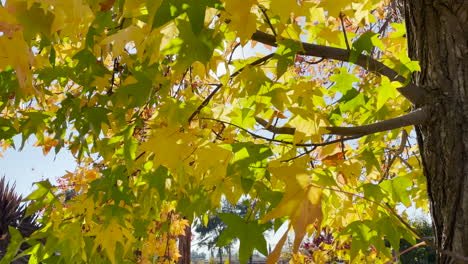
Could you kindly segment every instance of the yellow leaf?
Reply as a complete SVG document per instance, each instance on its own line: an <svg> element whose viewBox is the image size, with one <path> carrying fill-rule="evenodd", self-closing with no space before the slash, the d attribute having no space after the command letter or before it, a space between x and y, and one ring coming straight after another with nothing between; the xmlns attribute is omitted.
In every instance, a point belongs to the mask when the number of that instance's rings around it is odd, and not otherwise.
<svg viewBox="0 0 468 264"><path fill-rule="evenodd" d="M244 44L251 39L252 34L256 31L256 16L251 12L252 6L258 1L252 0L246 0L242 1L236 0L227 0L225 6L226 11L230 16L226 17L229 21L228 28L238 33L238 37L240 38L241 44Z"/></svg>
<svg viewBox="0 0 468 264"><path fill-rule="evenodd" d="M319 153L316 158L320 160L322 160L330 156L332 156L338 153L342 152L341 147L341 143L337 143L328 145L325 146L320 148Z"/></svg>
<svg viewBox="0 0 468 264"><path fill-rule="evenodd" d="M5 36L7 35L0 36L0 70L3 70L6 66L11 66L15 69L20 87L20 93L24 96L33 94L34 90L32 86L32 74L30 68L32 64L33 58L29 48L27 44L24 40L23 35L21 31L16 31L11 33L11 36Z"/></svg>
<svg viewBox="0 0 468 264"><path fill-rule="evenodd" d="M232 156L232 152L218 146L212 143L206 145L197 149L195 153L194 175L204 175L204 180L207 182L213 182L223 178L226 175L227 167Z"/></svg>
<svg viewBox="0 0 468 264"><path fill-rule="evenodd" d="M310 137L311 140L316 143L321 142L321 131L320 127L327 125L321 114L317 113L312 113L303 111L295 108L292 112L294 111L296 115L289 123L291 126L296 128L295 143L299 143L301 139L302 140L309 140L309 138L301 138L300 136L306 137ZM296 141L296 136L298 136L298 141Z"/></svg>
<svg viewBox="0 0 468 264"><path fill-rule="evenodd" d="M196 138L187 133L180 132L180 128L176 127L169 127L165 128L153 129L151 138L141 146L142 150L148 153L155 153L154 162L155 167L162 165L171 170L175 169L180 164L181 164L192 155L196 147Z"/></svg>
<svg viewBox="0 0 468 264"><path fill-rule="evenodd" d="M286 189L283 197L279 204L264 217L261 221L264 223L272 219L288 216L295 231L294 250L296 253L302 240L306 233L308 226L315 223L316 221L321 222L322 217L321 204L321 197L322 189L318 188L311 184L311 178L303 168L291 166L283 166L268 169L274 177L280 177L286 184Z"/></svg>
<svg viewBox="0 0 468 264"><path fill-rule="evenodd" d="M285 242L287 238L287 236L289 232L290 227L287 228L289 229L285 231L285 232L279 241L276 245L273 251L274 252L271 252L267 259L267 264L272 264L277 263L277 261L281 255L282 249Z"/></svg>
<svg viewBox="0 0 468 264"><path fill-rule="evenodd" d="M60 36L65 36L69 37L73 41L81 41L81 35L85 35L88 29L94 18L93 12L87 4L85 4L83 0L55 1L53 0L44 0L41 4L45 5L49 4L49 9L54 15L54 20L51 26L50 32L53 33L58 32Z"/></svg>
<svg viewBox="0 0 468 264"><path fill-rule="evenodd" d="M96 233L95 244L93 251L100 245L107 254L111 262L112 263L116 263L115 254L115 250L117 242L118 243L124 244L125 239L121 227L117 224L115 220L112 220L107 227L103 228L101 231Z"/></svg>
<svg viewBox="0 0 468 264"><path fill-rule="evenodd" d="M120 56L124 50L127 44L132 42L135 44L135 48L138 49L142 42L145 37L143 30L137 26L132 25L102 40L101 44L104 45L108 44L112 44L112 52L114 57Z"/></svg>
<svg viewBox="0 0 468 264"><path fill-rule="evenodd" d="M361 175L362 170L362 166L361 163L355 160L347 160L340 164L340 170L338 171L339 177L338 175L338 180L340 180L339 176L340 177L342 177L341 182L352 186L357 186L359 182L358 180Z"/></svg>
<svg viewBox="0 0 468 264"><path fill-rule="evenodd" d="M270 9L272 13L279 16L282 22L282 23L286 23L291 17L293 15L297 16L296 17L301 15L305 9L298 5L298 1L294 0L283 0L279 1L275 0L272 0L270 4Z"/></svg>
<svg viewBox="0 0 468 264"><path fill-rule="evenodd" d="M348 7L351 5L352 1L346 0L322 0L318 6L323 8L325 12L328 12L328 15L333 17L338 18L340 14L340 12L342 12Z"/></svg>

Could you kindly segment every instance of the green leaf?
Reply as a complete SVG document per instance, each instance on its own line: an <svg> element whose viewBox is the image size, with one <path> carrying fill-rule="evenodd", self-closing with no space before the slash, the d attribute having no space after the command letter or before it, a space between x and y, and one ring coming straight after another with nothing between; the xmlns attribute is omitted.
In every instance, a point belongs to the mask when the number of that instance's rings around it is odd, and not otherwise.
<svg viewBox="0 0 468 264"><path fill-rule="evenodd" d="M46 128L50 120L52 114L44 111L30 111L23 114L26 117L22 124L21 123L20 129L23 135L22 138L22 143L20 149L24 148L24 144L31 134L35 134L39 141L43 136L43 132L42 130Z"/></svg>
<svg viewBox="0 0 468 264"><path fill-rule="evenodd" d="M350 90L355 88L353 88L353 84L354 82L358 82L361 80L352 74L349 74L347 69L344 67L338 69L341 70L339 71L341 72L330 77L331 82L332 81L336 83L331 87L330 91L333 92L339 92L343 95L348 94L346 93Z"/></svg>
<svg viewBox="0 0 468 264"><path fill-rule="evenodd" d="M10 119L0 118L0 140L5 140L10 139L17 134L18 134L18 132L13 126L13 124Z"/></svg>
<svg viewBox="0 0 468 264"><path fill-rule="evenodd" d="M380 184L381 188L387 192L390 196L394 202L399 203L397 202L401 202L407 207L411 206L410 194L410 190L409 190L413 185L412 180L407 177L400 176L394 178L390 180L385 181Z"/></svg>
<svg viewBox="0 0 468 264"><path fill-rule="evenodd" d="M101 124L104 123L108 125L110 125L107 115L111 112L110 110L102 107L86 107L82 109L83 115L89 122L91 131L93 131L94 135L97 137L100 135L101 131Z"/></svg>
<svg viewBox="0 0 468 264"><path fill-rule="evenodd" d="M277 69L276 78L278 79L279 78L287 71L288 67L294 64L295 57L298 52L302 50L303 50L301 45L299 42L292 40L281 40L283 41L278 41L278 49L277 49L273 58L277 60Z"/></svg>
<svg viewBox="0 0 468 264"><path fill-rule="evenodd" d="M148 181L151 188L155 188L158 192L160 197L160 199L165 199L166 195L166 179L169 178L169 172L167 168L163 166L159 166L154 173L149 174L147 177L149 177Z"/></svg>
<svg viewBox="0 0 468 264"><path fill-rule="evenodd" d="M21 23L24 28L24 35L25 39L32 39L36 38L39 33L46 37L50 37L50 30L54 19L54 15L50 11L46 9L41 7L40 3L32 3L32 5L28 7L26 2L15 2L14 6L18 21Z"/></svg>
<svg viewBox="0 0 468 264"><path fill-rule="evenodd" d="M206 64L211 58L215 49L222 43L221 35L210 29L204 29L196 36L192 30L192 27L190 23L186 21L180 21L177 25L179 32L179 36L171 41L168 46L165 47L162 52L167 55L177 54L178 58L175 65L177 65L177 69L182 72L196 61Z"/></svg>
<svg viewBox="0 0 468 264"><path fill-rule="evenodd" d="M365 101L364 94L361 93L357 95L357 96L345 103L340 104L340 111L343 112L353 112L357 110L365 104Z"/></svg>
<svg viewBox="0 0 468 264"><path fill-rule="evenodd" d="M378 202L383 201L386 196L386 195L382 190L379 185L374 184L370 183L367 183L362 186L364 193L364 197Z"/></svg>
<svg viewBox="0 0 468 264"><path fill-rule="evenodd" d="M36 182L35 184L37 188L36 190L25 198L24 201L35 200L41 199L42 198L46 196L48 192L52 189L52 186L48 179L44 181Z"/></svg>
<svg viewBox="0 0 468 264"><path fill-rule="evenodd" d="M368 250L371 244L370 242L373 236L376 235L376 231L373 230L371 223L368 219L364 221L355 221L350 224L342 231L341 235L351 235L352 239L351 249L350 251L351 257L351 261L361 252L365 254Z"/></svg>
<svg viewBox="0 0 468 264"><path fill-rule="evenodd" d="M242 186L245 193L246 193L250 190L256 179L265 176L266 172L265 165L264 163L269 156L270 158L273 153L270 148L265 145L259 144L255 144L251 142L247 142L243 143L234 143L225 147L230 150L235 154L233 158L227 169L227 175L231 177L240 177Z"/></svg>
<svg viewBox="0 0 468 264"><path fill-rule="evenodd" d="M227 227L220 236L218 240L217 246L221 247L229 244L234 238L238 238L240 242L239 255L239 259L240 263L246 263L253 252L254 248L264 255L268 254L266 241L263 234L271 225L270 223L263 224L259 224L258 221L246 221L239 216L234 214L222 213L219 216L227 226Z"/></svg>
<svg viewBox="0 0 468 264"><path fill-rule="evenodd" d="M161 4L157 10L155 14L152 27L154 28L158 28L162 26L168 22L182 14L185 11L182 9L182 5L183 1L173 0L163 0Z"/></svg>
<svg viewBox="0 0 468 264"><path fill-rule="evenodd" d="M16 229L14 227L8 226L8 231L11 239L9 244L8 245L6 254L3 257L0 262L0 264L10 264L15 258L18 252L23 241L23 238L20 232Z"/></svg>
<svg viewBox="0 0 468 264"><path fill-rule="evenodd" d="M369 56L374 46L378 47L383 50L384 49L383 44L378 38L379 34L369 31L361 35L357 40L353 42L352 48L349 60L354 63L358 60L359 57L362 53L364 50Z"/></svg>
<svg viewBox="0 0 468 264"><path fill-rule="evenodd" d="M204 26L205 14L207 7L212 7L219 8L221 4L219 0L190 0L186 1L178 0L164 0L160 6L157 10L154 17L153 24L153 28L158 28L184 13L186 12L191 24L192 31L196 36L201 32Z"/></svg>
<svg viewBox="0 0 468 264"><path fill-rule="evenodd" d="M397 225L394 221L394 217L385 217L381 219L376 223L376 226L379 230L381 234L385 235L389 242L392 247L393 250L398 253L400 248L400 238L401 236L399 232L399 225Z"/></svg>
<svg viewBox="0 0 468 264"><path fill-rule="evenodd" d="M392 98L396 98L398 96L398 92L395 86L391 83L389 79L383 76L381 84L378 89L377 104L377 108L375 109L379 110L388 100Z"/></svg>

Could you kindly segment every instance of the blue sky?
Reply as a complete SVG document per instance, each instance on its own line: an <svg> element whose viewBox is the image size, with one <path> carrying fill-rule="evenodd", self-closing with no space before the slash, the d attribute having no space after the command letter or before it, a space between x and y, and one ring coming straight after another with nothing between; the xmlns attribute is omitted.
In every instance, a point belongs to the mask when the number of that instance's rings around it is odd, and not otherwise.
<svg viewBox="0 0 468 264"><path fill-rule="evenodd" d="M53 148L46 157L42 152L42 148L33 146L36 140L36 139L32 137L26 142L22 151L19 151L19 146L21 146L21 136L14 137L16 149L11 148L2 153L3 157L0 158L0 177L4 175L11 184L16 183L16 192L24 197L28 195L34 188L33 183L42 180L48 179L53 183L55 183L57 178L64 175L67 171L74 171L76 164L75 160L72 155L67 149L62 149L56 156Z"/></svg>

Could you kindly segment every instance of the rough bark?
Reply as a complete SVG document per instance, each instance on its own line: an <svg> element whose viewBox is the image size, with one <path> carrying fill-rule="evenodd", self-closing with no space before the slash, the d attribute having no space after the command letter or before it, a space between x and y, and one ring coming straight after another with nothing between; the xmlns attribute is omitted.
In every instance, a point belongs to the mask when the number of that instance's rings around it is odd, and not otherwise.
<svg viewBox="0 0 468 264"><path fill-rule="evenodd" d="M435 243L440 249L451 251L460 256L468 257L468 84L468 45L468 0L405 0L405 13L410 57L420 62L422 71L414 75L413 84L424 88L430 95L424 104L429 108L430 119L424 124L417 126L418 137L425 174L427 179L429 196L435 236ZM438 263L467 263L464 261L439 252Z"/></svg>

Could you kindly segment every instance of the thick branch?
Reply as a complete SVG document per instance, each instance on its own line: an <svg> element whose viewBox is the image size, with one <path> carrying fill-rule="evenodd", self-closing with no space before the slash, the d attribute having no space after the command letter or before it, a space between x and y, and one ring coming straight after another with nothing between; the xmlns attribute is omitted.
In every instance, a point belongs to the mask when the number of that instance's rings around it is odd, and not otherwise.
<svg viewBox="0 0 468 264"><path fill-rule="evenodd" d="M341 135L344 136L367 135L379 132L390 130L407 126L421 124L425 122L427 118L427 110L424 108L422 108L405 115L395 118L367 125L360 126L354 127L327 127L325 128L331 132L329 134Z"/></svg>
<svg viewBox="0 0 468 264"><path fill-rule="evenodd" d="M271 125L268 124L268 121L265 120L258 117L255 117L255 120L267 130L275 134L287 134L294 135L295 129L296 128L290 127L278 127Z"/></svg>
<svg viewBox="0 0 468 264"><path fill-rule="evenodd" d="M349 137L342 138L325 142L317 143L296 143L288 141L283 140L271 139L254 133L238 125L229 122L216 119L212 118L205 118L203 117L199 119L206 120L210 120L214 121L228 125L233 126L239 129L244 131L254 138L258 139L262 139L271 142L279 143L284 144L293 145L297 147L317 147L324 146L349 140L357 139L358 138L362 136L360 135Z"/></svg>
<svg viewBox="0 0 468 264"><path fill-rule="evenodd" d="M360 126L354 127L327 127L325 128L331 132L328 134L333 134L345 136L362 136L403 127L411 125L421 124L426 120L427 116L427 111L424 107L408 114L395 118L367 125ZM268 124L268 121L257 117L255 117L256 121L261 125L267 130L273 133L278 134L288 134L293 135L296 129L292 127L279 127L273 126Z"/></svg>
<svg viewBox="0 0 468 264"><path fill-rule="evenodd" d="M304 51L302 55L321 57L327 59L331 59L349 62L350 54L348 50L338 48L306 43L302 43ZM369 71L377 73L388 77L392 81L398 81L405 84L406 79L403 77L398 75L398 73L377 60L375 60L368 56L360 55L355 63ZM405 87L399 88L399 92L414 104L417 105L422 105L426 96L426 92L421 88L411 83ZM277 46L277 44L275 36L259 31L256 31L252 36L252 40L271 46Z"/></svg>

